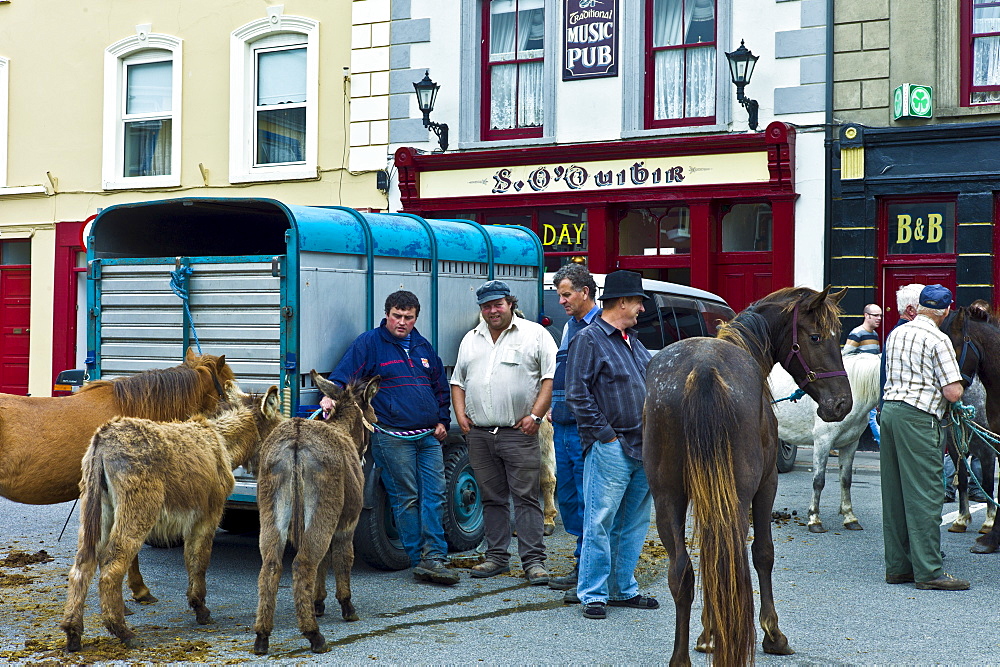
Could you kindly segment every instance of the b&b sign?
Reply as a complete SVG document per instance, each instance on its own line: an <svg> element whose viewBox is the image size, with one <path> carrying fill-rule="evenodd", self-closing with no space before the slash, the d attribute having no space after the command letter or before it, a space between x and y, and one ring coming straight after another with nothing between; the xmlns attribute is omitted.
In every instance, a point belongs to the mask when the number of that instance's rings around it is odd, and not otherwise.
<svg viewBox="0 0 1000 667"><path fill-rule="evenodd" d="M618 70L617 60L618 42L618 0L564 0L564 62L563 81L582 79L617 76Z"/></svg>

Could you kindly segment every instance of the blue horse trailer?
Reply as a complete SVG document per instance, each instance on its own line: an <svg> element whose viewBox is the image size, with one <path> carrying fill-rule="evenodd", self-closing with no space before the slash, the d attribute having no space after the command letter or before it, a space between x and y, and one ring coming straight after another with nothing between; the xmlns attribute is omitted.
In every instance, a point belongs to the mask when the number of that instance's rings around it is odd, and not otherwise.
<svg viewBox="0 0 1000 667"><path fill-rule="evenodd" d="M310 369L329 374L357 334L380 324L385 296L401 288L416 293L422 304L418 330L434 344L446 367L453 366L462 336L477 323L478 312L473 293L487 279L508 281L526 318L541 320L543 265L542 243L529 229L513 226L483 226L468 220L427 220L408 214L363 213L344 207L295 206L264 198L181 198L108 207L96 217L87 239L88 279L87 375L91 378L122 376L179 363L189 345L205 353L225 355L243 389L256 392L278 384L286 416L307 415L318 405L319 395L309 376ZM455 436L450 450L449 507L446 518L452 547L463 549L482 535L481 507L460 438ZM241 474L229 505L236 510L254 508L256 487L251 477ZM383 555L365 559L381 567L406 567L393 548L391 520L372 533L389 532ZM379 514L378 479L370 474L367 509ZM226 521L233 526L241 512L230 512Z"/></svg>

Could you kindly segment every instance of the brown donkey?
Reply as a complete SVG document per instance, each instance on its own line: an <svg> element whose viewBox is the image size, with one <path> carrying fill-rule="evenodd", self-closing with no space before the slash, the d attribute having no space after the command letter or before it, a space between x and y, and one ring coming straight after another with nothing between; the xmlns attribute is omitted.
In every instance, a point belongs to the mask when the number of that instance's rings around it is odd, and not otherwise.
<svg viewBox="0 0 1000 667"><path fill-rule="evenodd" d="M76 559L69 575L69 591L61 627L67 634L67 651L80 651L86 593L99 563L99 595L105 626L129 648L137 647L134 631L125 624L122 585L126 570L133 564L129 582L136 599L147 598L148 590L138 575L137 553L150 533L163 541L183 535L185 560L189 579L187 597L200 625L212 622L205 604L205 575L211 555L213 537L223 512L224 502L236 484L231 471L256 455L260 443L281 420L277 387L271 387L263 397L243 394L231 382L226 386L229 407L210 419L199 416L183 422L160 423L137 418L116 418L98 429L83 460L83 476L81 480L81 516Z"/></svg>
<svg viewBox="0 0 1000 667"><path fill-rule="evenodd" d="M336 579L336 594L344 621L357 621L358 617L351 601L350 574L354 558L352 539L362 508L364 479L361 460L368 446L368 434L376 417L370 403L378 390L380 381L378 376L341 389L312 370L311 374L316 386L336 404L326 422L294 418L279 425L261 445L257 475L260 518L260 550L263 563L258 582L259 591L254 654L267 655L285 546L289 540L297 550L292 567L294 598L300 631L307 638L314 653L327 651L326 640L319 630L316 617L325 613L326 575L331 562Z"/></svg>

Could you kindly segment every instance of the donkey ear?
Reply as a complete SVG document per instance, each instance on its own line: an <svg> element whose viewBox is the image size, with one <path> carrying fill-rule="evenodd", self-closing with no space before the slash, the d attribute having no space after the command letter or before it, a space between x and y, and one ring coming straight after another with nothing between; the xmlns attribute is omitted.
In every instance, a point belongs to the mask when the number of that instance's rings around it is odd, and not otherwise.
<svg viewBox="0 0 1000 667"><path fill-rule="evenodd" d="M266 392L261 402L261 412L267 417L272 419L281 414L281 405L279 389L276 385L272 385Z"/></svg>
<svg viewBox="0 0 1000 667"><path fill-rule="evenodd" d="M381 377L377 375L369 379L364 388L364 399L367 404L370 404L372 400L379 390L380 386Z"/></svg>
<svg viewBox="0 0 1000 667"><path fill-rule="evenodd" d="M193 367L197 365L199 357L196 353L193 347L189 347L186 351L184 363L188 366Z"/></svg>
<svg viewBox="0 0 1000 667"><path fill-rule="evenodd" d="M313 369L310 374L316 387L326 396L332 399L339 399L343 392L341 388L318 373Z"/></svg>
<svg viewBox="0 0 1000 667"><path fill-rule="evenodd" d="M226 401L234 405L241 397L246 395L240 388L236 382L227 380L225 384L224 391L226 397Z"/></svg>

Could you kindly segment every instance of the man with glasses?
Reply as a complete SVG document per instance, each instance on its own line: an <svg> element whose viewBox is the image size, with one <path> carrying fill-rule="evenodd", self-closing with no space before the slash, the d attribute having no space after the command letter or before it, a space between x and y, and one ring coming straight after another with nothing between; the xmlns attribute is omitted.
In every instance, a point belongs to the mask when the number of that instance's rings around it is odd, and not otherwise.
<svg viewBox="0 0 1000 667"><path fill-rule="evenodd" d="M857 353L865 352L875 354L879 354L881 350L879 338L875 331L882 324L882 309L876 304L868 304L864 310L864 320L862 324L851 331L843 347L842 354L846 356Z"/></svg>

